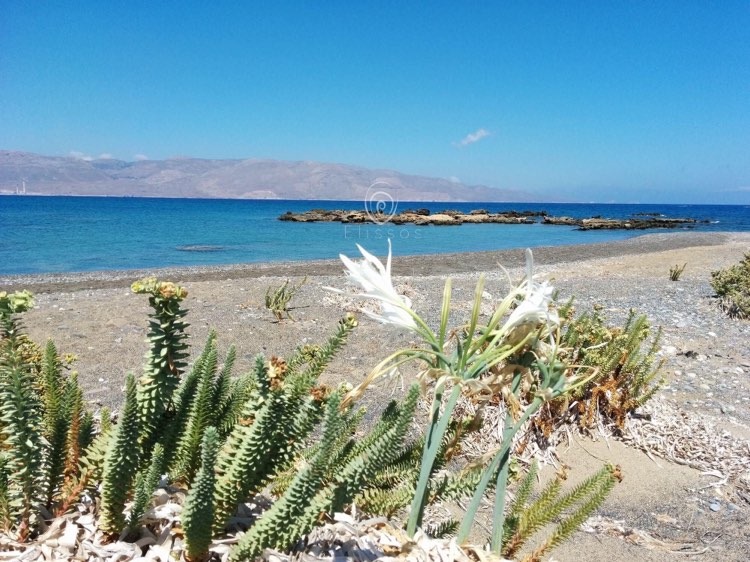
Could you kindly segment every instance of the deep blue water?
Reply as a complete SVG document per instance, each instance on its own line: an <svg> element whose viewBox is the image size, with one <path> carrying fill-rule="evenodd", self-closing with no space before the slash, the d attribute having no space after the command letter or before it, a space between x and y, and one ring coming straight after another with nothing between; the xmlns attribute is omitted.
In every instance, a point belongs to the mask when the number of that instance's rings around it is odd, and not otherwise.
<svg viewBox="0 0 750 562"><path fill-rule="evenodd" d="M465 225L449 227L416 227L412 225L346 225L338 223L294 223L278 221L277 217L287 211L298 212L315 208L362 209L362 202L129 198L2 196L0 200L0 274L63 272L318 259L334 258L341 252L351 255L357 253L354 243L359 243L379 255L386 252L388 236L392 239L394 255L490 250L550 245L581 244L624 239L653 231L578 231L571 227L542 225ZM433 213L448 208L466 211L481 208L494 212L506 210L543 210L554 216L625 218L637 213L660 213L669 217L694 218L711 222L697 224L694 229L704 231L750 231L750 206L497 203L401 203L398 208L429 208Z"/></svg>

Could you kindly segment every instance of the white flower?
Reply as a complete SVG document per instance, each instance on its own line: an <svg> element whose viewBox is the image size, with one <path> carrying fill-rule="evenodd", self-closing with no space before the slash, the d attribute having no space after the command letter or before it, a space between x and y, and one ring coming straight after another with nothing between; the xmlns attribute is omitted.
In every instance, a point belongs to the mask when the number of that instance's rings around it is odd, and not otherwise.
<svg viewBox="0 0 750 562"><path fill-rule="evenodd" d="M368 252L358 244L356 244L364 259L357 263L341 253L340 257L346 268L346 273L349 278L364 289L365 293L352 296L372 299L380 301L381 313L377 314L367 311L363 311L367 316L383 323L414 330L417 326L411 312L411 300L397 293L392 283L391 276L391 243L389 238L388 243L389 247L387 262L384 267L380 260ZM330 289L336 292L343 292L336 289Z"/></svg>
<svg viewBox="0 0 750 562"><path fill-rule="evenodd" d="M522 325L534 325L547 324L549 328L559 325L560 321L557 311L549 308L553 301L554 288L548 282L536 283L533 279L533 256L531 250L527 248L526 255L527 278L525 282L525 298L512 312L504 327L509 332Z"/></svg>

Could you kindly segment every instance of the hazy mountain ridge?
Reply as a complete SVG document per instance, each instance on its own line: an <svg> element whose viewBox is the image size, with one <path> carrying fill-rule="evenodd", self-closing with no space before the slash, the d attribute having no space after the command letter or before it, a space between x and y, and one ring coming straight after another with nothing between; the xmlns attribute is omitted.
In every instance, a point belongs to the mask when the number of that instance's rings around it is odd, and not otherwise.
<svg viewBox="0 0 750 562"><path fill-rule="evenodd" d="M539 201L538 197L526 192L491 188L484 186L469 186L444 179L404 174L393 170L375 170L357 166L306 161L286 161L251 159L239 160L223 159L178 158L163 160L143 160L132 162L113 159L85 159L70 157L53 157L24 152L0 151L0 193L10 194L22 189L25 180L27 194L224 198L333 199L356 200L366 198L368 190L388 192L397 201Z"/></svg>

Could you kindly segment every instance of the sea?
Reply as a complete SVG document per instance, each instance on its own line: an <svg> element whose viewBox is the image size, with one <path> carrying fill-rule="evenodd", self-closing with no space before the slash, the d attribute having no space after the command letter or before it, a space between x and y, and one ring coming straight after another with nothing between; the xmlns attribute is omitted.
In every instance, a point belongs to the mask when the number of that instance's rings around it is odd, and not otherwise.
<svg viewBox="0 0 750 562"><path fill-rule="evenodd" d="M363 201L253 200L88 197L9 195L0 197L0 274L41 274L190 266L327 259L336 258L339 254L358 255L356 243L379 255L387 254L387 240L391 239L394 255L418 255L593 243L620 240L662 230L579 231L574 227L537 224L467 224L459 226L425 226L382 224L301 223L279 221L278 217L287 212L300 212L313 209L364 209ZM693 218L700 221L689 227L696 231L750 231L750 205L631 205L622 204L390 202L398 211L425 207L433 213L448 209L468 212L480 208L492 212L510 211L543 211L553 216L623 218L645 213L675 218Z"/></svg>

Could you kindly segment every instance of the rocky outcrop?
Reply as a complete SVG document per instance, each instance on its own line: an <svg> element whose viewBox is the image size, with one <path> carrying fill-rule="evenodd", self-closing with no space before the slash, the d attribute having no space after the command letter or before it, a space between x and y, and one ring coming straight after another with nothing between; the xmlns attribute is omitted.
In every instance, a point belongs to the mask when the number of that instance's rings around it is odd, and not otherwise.
<svg viewBox="0 0 750 562"><path fill-rule="evenodd" d="M465 213L453 210L447 210L432 214L426 209L407 210L390 216L383 214L369 214L365 211L349 210L334 210L315 209L300 213L288 212L280 216L278 220L296 222L328 222L359 223L372 222L398 224L433 225L440 226L458 225L466 223L500 223L507 224L532 223L536 222L535 217L542 216L544 212L534 212L526 213L514 211L499 213L489 213L485 210L478 210Z"/></svg>
<svg viewBox="0 0 750 562"><path fill-rule="evenodd" d="M660 228L689 228L698 222L696 219L684 218L668 218L642 215L637 218L623 219L608 219L600 217L595 217L583 219L579 219L568 217L556 217L546 216L542 219L544 224L557 225L576 226L580 230L603 230L607 229L611 230L615 229L619 230L626 229L636 230Z"/></svg>
<svg viewBox="0 0 750 562"><path fill-rule="evenodd" d="M336 210L315 209L300 213L288 212L280 216L278 220L294 222L326 222L359 223L375 222L381 224L388 223L397 225L404 224L446 226L466 224L484 224L488 223L509 224L534 224L540 216L544 225L560 225L576 227L580 230L678 228L692 227L698 220L688 218L668 218L658 215L641 215L627 219L608 219L597 216L583 219L564 216L558 217L549 216L543 211L520 212L516 211L509 211L498 213L491 213L483 209L474 210L467 213L454 210L446 210L433 214L427 209L406 210L393 215L379 214L372 215L363 210Z"/></svg>

